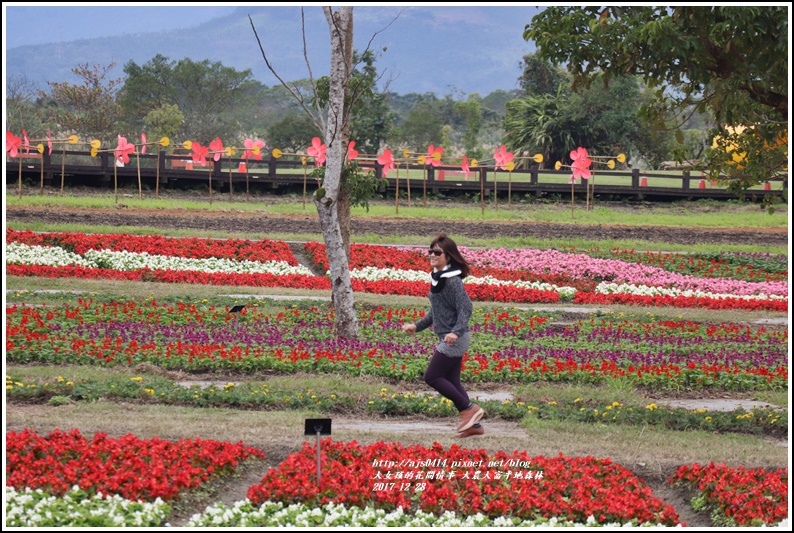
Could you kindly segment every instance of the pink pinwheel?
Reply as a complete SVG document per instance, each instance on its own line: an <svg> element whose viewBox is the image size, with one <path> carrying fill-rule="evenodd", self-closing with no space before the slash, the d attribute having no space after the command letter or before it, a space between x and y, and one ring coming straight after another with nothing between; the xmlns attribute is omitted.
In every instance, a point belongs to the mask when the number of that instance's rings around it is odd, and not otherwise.
<svg viewBox="0 0 794 533"><path fill-rule="evenodd" d="M147 138L145 133L141 133L141 140L142 144L140 153L145 155L147 148Z"/></svg>
<svg viewBox="0 0 794 533"><path fill-rule="evenodd" d="M501 147L494 152L495 167L503 170L507 170L507 164L514 160L514 154L511 152L507 152L505 145L501 145Z"/></svg>
<svg viewBox="0 0 794 533"><path fill-rule="evenodd" d="M465 176L465 180L468 180L468 178L470 174L470 170L469 163L467 158L468 157L464 155L462 159L462 167L461 165L462 171L463 171Z"/></svg>
<svg viewBox="0 0 794 533"><path fill-rule="evenodd" d="M218 136L214 140L209 143L209 150L212 152L214 161L219 161L224 153L224 147L222 141Z"/></svg>
<svg viewBox="0 0 794 533"><path fill-rule="evenodd" d="M202 166L207 166L207 162L206 158L209 152L207 147L201 145L197 142L193 142L191 147L192 151L192 162L198 163Z"/></svg>
<svg viewBox="0 0 794 533"><path fill-rule="evenodd" d="M52 142L51 133L49 129L47 132L47 137L48 151L48 155L51 155L52 153Z"/></svg>
<svg viewBox="0 0 794 533"><path fill-rule="evenodd" d="M127 165L130 161L129 154L135 151L135 145L128 142L126 138L118 135L118 145L114 152L116 159L121 159Z"/></svg>
<svg viewBox="0 0 794 533"><path fill-rule="evenodd" d="M571 166L572 172L572 181L578 178L587 179L591 178L591 173L589 169L592 163L589 157L586 149L582 147L578 147L577 149L570 152L570 156L573 161Z"/></svg>
<svg viewBox="0 0 794 533"><path fill-rule="evenodd" d="M347 159L352 161L356 159L360 155L358 151L354 149L356 142L354 141L350 141L348 146L347 155Z"/></svg>
<svg viewBox="0 0 794 533"><path fill-rule="evenodd" d="M430 144L428 148L428 152L425 159L425 164L435 167L439 166L441 163L441 155L443 152L443 147L440 146L436 148L433 144Z"/></svg>
<svg viewBox="0 0 794 533"><path fill-rule="evenodd" d="M19 149L22 144L22 138L15 136L12 132L8 131L6 133L6 150L12 158L17 157Z"/></svg>
<svg viewBox="0 0 794 533"><path fill-rule="evenodd" d="M262 150L265 144L263 140L252 140L251 138L247 138L244 142L245 149L243 155L243 159L249 159L252 157L256 160L262 160ZM259 147L258 153L253 152L255 147Z"/></svg>
<svg viewBox="0 0 794 533"><path fill-rule="evenodd" d="M23 141L23 146L25 150L25 153L28 154L30 153L30 144L29 139L27 133L25 129L22 129Z"/></svg>
<svg viewBox="0 0 794 533"><path fill-rule="evenodd" d="M320 167L324 163L326 159L326 145L322 143L321 139L318 137L314 137L312 140L312 146L307 149L307 154L313 157L316 167Z"/></svg>
<svg viewBox="0 0 794 533"><path fill-rule="evenodd" d="M389 172L391 170L395 168L395 164L393 154L389 149L385 149L383 153L377 158L377 162L383 167L383 172L382 174L384 178Z"/></svg>

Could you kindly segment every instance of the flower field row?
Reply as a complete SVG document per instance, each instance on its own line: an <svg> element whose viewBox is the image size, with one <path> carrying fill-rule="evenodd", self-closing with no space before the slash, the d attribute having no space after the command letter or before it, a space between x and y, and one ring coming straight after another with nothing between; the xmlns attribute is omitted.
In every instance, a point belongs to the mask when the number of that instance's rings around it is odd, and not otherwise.
<svg viewBox="0 0 794 533"><path fill-rule="evenodd" d="M154 256L168 250L169 256L200 259L216 258L220 259L260 261L284 261L293 267L299 264L286 242L267 240L180 238L174 238L157 235L101 234L67 233L63 232L44 233L6 229L6 243L14 242L31 246L49 246L63 249L78 255L83 255L90 250L107 250L121 252L146 253Z"/></svg>
<svg viewBox="0 0 794 533"><path fill-rule="evenodd" d="M44 438L29 429L18 432L12 431L6 432L6 484L17 489L41 489L50 494L62 496L75 486L90 494L117 494L129 500L155 501L158 497L167 501L175 498L185 489L199 485L213 475L233 472L239 462L250 457L265 457L260 450L242 445L199 439L181 440L176 443L156 438L146 440L129 435L114 439L98 432L90 441L75 430L64 432L57 430Z"/></svg>
<svg viewBox="0 0 794 533"><path fill-rule="evenodd" d="M182 271L194 271L206 273L222 273L271 274L281 276L295 275L300 276L313 276L311 270L300 265L294 266L285 261L258 261L211 258L200 259L151 254L147 252L136 252L101 250L88 250L81 256L57 247L12 243L5 246L6 260L7 264L41 265L48 266L78 266L88 268L96 268L119 271L159 270Z"/></svg>
<svg viewBox="0 0 794 533"><path fill-rule="evenodd" d="M492 518L506 516L529 520L556 518L583 523L592 515L597 522L678 524L678 517L673 509L653 496L652 491L628 470L610 461L592 458L530 456L524 452L488 454L484 449L465 449L453 444L447 450L437 443L429 448L417 445L407 447L397 443L379 442L364 446L354 441L347 443L323 439L322 478L319 484L312 474L315 461L314 448L306 442L300 451L291 455L276 468L267 472L260 484L251 486L247 498L255 505L270 501L286 503L299 502L314 506L337 503L361 507L370 505L390 511L400 508L439 514L448 511L466 515L481 513Z"/></svg>
<svg viewBox="0 0 794 533"><path fill-rule="evenodd" d="M7 275L103 278L169 282L288 287L326 290L331 289L327 277L312 275L310 270L299 265L286 243L277 241L218 241L210 239L168 239L160 236L138 237L120 235L44 234L7 230L6 255ZM462 248L462 252L475 268L466 283L473 300L531 303L551 303L563 301L586 304L617 304L785 311L788 306L788 281L755 282L738 279L702 277L666 271L660 267L552 250L477 250ZM429 278L427 262L420 248L351 245L351 274L354 290L382 294L426 296ZM324 245L310 242L304 246L318 268L327 269Z"/></svg>
<svg viewBox="0 0 794 533"><path fill-rule="evenodd" d="M16 363L131 365L145 362L167 368L194 371L228 370L249 372L267 369L290 373L305 371L380 376L409 381L420 379L435 341L432 335L405 336L400 329L402 322L417 320L425 311L411 308L378 308L360 311L361 338L353 341L335 337L333 312L319 307L262 311L253 305L231 315L226 307L154 301L97 301L79 298L77 305L37 308L12 305L6 309L6 360ZM686 321L639 321L634 317L605 317L580 321L564 328L548 327L548 320L528 312L487 312L476 308L471 321L473 340L463 360L462 374L465 380L519 382L550 381L599 383L609 376L658 389L715 387L730 390L770 389L783 390L787 385L788 361L788 332L729 324L707 325Z"/></svg>
<svg viewBox="0 0 794 533"><path fill-rule="evenodd" d="M246 499L229 506L220 504L208 507L204 512L194 515L186 527L282 527L287 526L304 527L364 527L447 528L498 527L542 528L553 527L591 527L599 525L591 515L585 523L577 523L556 518L531 520L502 516L493 519L481 513L466 516L449 511L439 515L418 510L407 514L401 507L391 512L370 506L362 507L330 503L319 506L296 503L290 505L269 501L257 506ZM626 524L606 523L603 527L621 527Z"/></svg>
<svg viewBox="0 0 794 533"><path fill-rule="evenodd" d="M693 499L693 507L697 510L712 508L712 519L716 525L733 526L760 526L766 524L779 522L787 517L788 509L788 470L782 468L772 471L758 468L750 469L742 467L732 468L725 465L710 463L704 467L698 464L681 466L669 482L673 484L687 485L701 493Z"/></svg>
<svg viewBox="0 0 794 533"><path fill-rule="evenodd" d="M318 412L389 416L451 417L458 413L448 399L432 394L408 392L398 393L382 389L378 395L365 396L360 393L322 393L312 390L273 390L265 383L233 383L184 386L167 378L157 376L67 381L60 377L52 381L24 381L12 376L6 376L6 396L9 401L37 401L57 405L74 401L129 400L145 403L188 406L251 409L303 410L309 408ZM788 432L788 412L766 407L757 407L750 410L738 409L728 412L703 409L692 411L681 408L667 408L654 404L626 404L618 401L604 402L578 398L566 401L479 400L479 404L493 417L516 421L529 417L550 420L561 420L591 424L613 424L651 426L675 430L694 430L747 433L784 437Z"/></svg>
<svg viewBox="0 0 794 533"><path fill-rule="evenodd" d="M788 281L788 256L780 254L729 252L680 254L676 253L654 252L615 249L610 251L590 250L579 252L595 257L656 266L668 271L710 278L716 277L749 281ZM572 253L577 250L564 250Z"/></svg>
<svg viewBox="0 0 794 533"><path fill-rule="evenodd" d="M555 250L519 249L494 249L480 250L461 247L461 254L475 267L474 276L507 270L529 272L537 275L556 276L573 281L584 280L606 281L618 284L631 284L652 287L675 288L682 291L692 291L741 296L752 295L773 295L786 297L788 293L788 283L786 279L767 282L751 282L726 278L705 278L666 271L661 268L640 263L594 258L584 254L567 253ZM376 265L382 268L392 268L398 270L427 270L427 261L424 255L424 249L413 247L387 247L359 244L353 244L351 248L351 269L364 268ZM317 265L327 270L327 262L324 245L317 243L306 243L305 247Z"/></svg>
<svg viewBox="0 0 794 533"><path fill-rule="evenodd" d="M434 443L431 447L385 442L361 445L356 442L335 442L329 438L322 441L322 480L317 485L314 447L307 442L248 489L248 499L230 505L216 504L193 516L188 527L237 526L471 526L678 525L679 519L673 508L656 498L650 488L624 467L607 459L533 456L523 452L489 452ZM6 433L7 449L6 525L18 527L71 526L162 526L171 510L168 501L176 500L187 487L206 482L209 476L232 473L239 460L265 456L261 451L243 445L195 439L174 443L158 439L144 440L128 435L116 440L98 432L90 441L76 430L54 431L45 437L29 430ZM769 471L694 465L682 466L669 482L673 485L692 483L716 502L729 489L734 490L728 515L737 524L785 524L787 470ZM157 490L140 490L150 476L177 487L163 498ZM195 483L184 485L182 469L194 471L197 464L207 472ZM61 481L84 476L90 479L65 488ZM181 450L183 459L168 463Z"/></svg>

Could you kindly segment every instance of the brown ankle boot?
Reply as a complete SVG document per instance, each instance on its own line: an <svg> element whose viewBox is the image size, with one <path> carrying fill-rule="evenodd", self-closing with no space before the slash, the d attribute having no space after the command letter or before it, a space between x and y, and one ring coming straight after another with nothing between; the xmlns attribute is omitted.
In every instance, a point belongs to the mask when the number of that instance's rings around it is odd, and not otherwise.
<svg viewBox="0 0 794 533"><path fill-rule="evenodd" d="M465 438L473 436L483 435L485 433L483 427L470 427L470 428L458 433L455 438Z"/></svg>
<svg viewBox="0 0 794 533"><path fill-rule="evenodd" d="M473 404L470 408L460 412L461 418L461 422L457 427L457 431L461 432L470 428L480 420L485 414L484 410L477 404Z"/></svg>

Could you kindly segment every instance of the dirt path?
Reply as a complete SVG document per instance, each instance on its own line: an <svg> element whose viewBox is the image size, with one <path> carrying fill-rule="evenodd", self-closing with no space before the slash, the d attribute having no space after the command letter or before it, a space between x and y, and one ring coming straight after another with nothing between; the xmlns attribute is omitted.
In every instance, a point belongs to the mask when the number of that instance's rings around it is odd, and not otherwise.
<svg viewBox="0 0 794 533"><path fill-rule="evenodd" d="M762 242L772 246L788 245L788 232L784 229L737 228L729 230L651 226L591 225L515 222L459 221L357 217L351 221L351 234L430 236L443 231L451 235L485 239L498 236L518 238L523 237L558 239L587 237L594 240L625 239L682 244L755 244ZM321 234L317 214L273 216L256 213L232 213L220 211L196 211L131 209L124 207L114 210L63 208L54 209L8 206L6 210L6 221L119 226L146 226L158 228L225 231L234 234L259 233L288 234Z"/></svg>

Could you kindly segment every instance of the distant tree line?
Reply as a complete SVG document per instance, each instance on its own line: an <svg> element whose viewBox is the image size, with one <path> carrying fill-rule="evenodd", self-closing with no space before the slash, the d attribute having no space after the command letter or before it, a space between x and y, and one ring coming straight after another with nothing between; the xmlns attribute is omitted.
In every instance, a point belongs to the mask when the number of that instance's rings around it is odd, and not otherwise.
<svg viewBox="0 0 794 533"><path fill-rule="evenodd" d="M484 97L478 94L399 94L368 89L358 96L351 111L351 137L362 154L377 154L388 146L394 151L424 152L428 145L443 146L447 155L475 159L489 158L494 148L502 144L515 153L543 153L546 168L558 161L567 162L568 153L580 145L597 155L628 154L632 164L648 169L683 153L672 132L655 129L639 115L640 107L652 97L638 76L616 78L607 86L598 83L574 93L571 74L531 53L523 58L516 91L497 90ZM36 90L21 76L7 79L7 127L9 131L75 133L84 138L99 138L105 146L115 145L118 134L135 139L144 131L151 140L166 136L177 142L192 140L205 144L219 136L227 146L240 146L245 138L265 139L268 148L278 148L287 153L302 153L321 133L284 86L268 87L253 79L251 70L238 71L219 62L170 59L159 54L141 66L132 60L123 66L124 78L110 78L114 65L78 65L72 71L79 77L79 83L48 81L48 91ZM699 159L707 143L707 129L712 125L707 115L699 115L684 125L684 158ZM351 86L374 87L378 78L376 53L356 54ZM290 84L305 100L323 99L323 78L315 95L308 80L298 80Z"/></svg>

